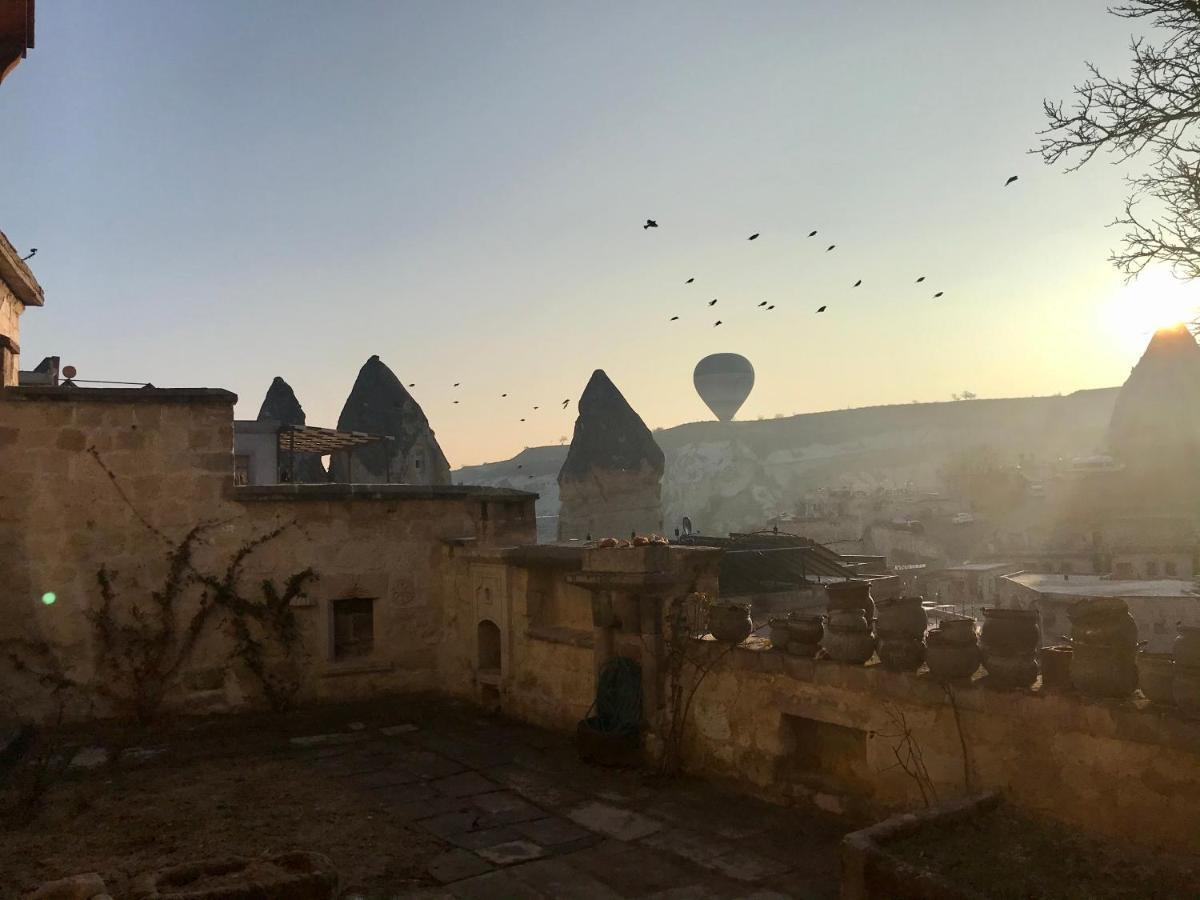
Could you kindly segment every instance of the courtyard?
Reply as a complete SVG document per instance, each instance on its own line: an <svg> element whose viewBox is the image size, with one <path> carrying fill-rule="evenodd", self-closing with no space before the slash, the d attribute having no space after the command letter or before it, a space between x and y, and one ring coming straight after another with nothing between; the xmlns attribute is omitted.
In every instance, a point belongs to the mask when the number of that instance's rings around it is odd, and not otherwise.
<svg viewBox="0 0 1200 900"><path fill-rule="evenodd" d="M596 768L579 762L571 739L439 698L399 697L313 708L282 715L244 715L173 721L147 736L110 726L63 734L55 752L75 762L54 780L32 817L9 830L0 845L5 897L18 897L48 879L96 871L119 899L137 874L184 862L227 856L261 857L297 849L329 856L339 876L342 897L385 898L834 898L838 896L838 842L852 824L813 810L779 807L691 779L657 779L643 772Z"/></svg>

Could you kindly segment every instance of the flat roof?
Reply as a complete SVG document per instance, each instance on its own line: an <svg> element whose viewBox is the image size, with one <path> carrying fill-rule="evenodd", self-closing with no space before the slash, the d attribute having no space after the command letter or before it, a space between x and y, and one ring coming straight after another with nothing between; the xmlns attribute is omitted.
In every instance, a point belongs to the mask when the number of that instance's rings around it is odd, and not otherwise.
<svg viewBox="0 0 1200 900"><path fill-rule="evenodd" d="M1005 578L1040 593L1073 597L1174 597L1193 596L1194 581L1182 579L1137 580L1133 579L1110 579L1097 575L1071 575L1065 579L1063 575L1022 573L1009 576Z"/></svg>
<svg viewBox="0 0 1200 900"><path fill-rule="evenodd" d="M44 302L44 293L29 267L4 234L0 231L0 281L4 282L18 299L26 306L42 306ZM0 71L4 66L0 65Z"/></svg>
<svg viewBox="0 0 1200 900"><path fill-rule="evenodd" d="M954 566L946 566L942 571L953 572L972 572L989 571L995 569L1007 568L1014 570L1019 570L1023 567L1017 564L1008 562L999 562L997 563L985 562L983 563L966 563Z"/></svg>

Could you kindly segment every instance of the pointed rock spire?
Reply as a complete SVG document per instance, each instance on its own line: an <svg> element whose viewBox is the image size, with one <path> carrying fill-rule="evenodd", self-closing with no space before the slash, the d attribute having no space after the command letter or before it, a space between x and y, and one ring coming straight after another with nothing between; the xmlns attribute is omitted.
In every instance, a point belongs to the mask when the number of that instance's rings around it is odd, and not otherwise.
<svg viewBox="0 0 1200 900"><path fill-rule="evenodd" d="M384 444L371 444L355 450L352 455L341 453L335 455L333 469L335 482L381 483L389 477L393 483L449 484L449 465L420 406L378 355L372 355L361 368L337 422L338 431L356 431L391 437L386 450ZM348 467L352 458L353 473Z"/></svg>
<svg viewBox="0 0 1200 900"><path fill-rule="evenodd" d="M271 420L287 425L302 426L306 425L306 416L291 386L282 377L276 376L267 391L257 417L258 421ZM320 457L315 454L297 454L295 465L295 478L297 482L312 483L320 483L327 481L327 474Z"/></svg>
<svg viewBox="0 0 1200 900"><path fill-rule="evenodd" d="M1119 393L1109 426L1109 443L1115 454L1129 464L1139 462L1138 457L1148 454L1162 463L1161 453L1195 458L1200 455L1200 347L1185 325L1157 330Z"/></svg>

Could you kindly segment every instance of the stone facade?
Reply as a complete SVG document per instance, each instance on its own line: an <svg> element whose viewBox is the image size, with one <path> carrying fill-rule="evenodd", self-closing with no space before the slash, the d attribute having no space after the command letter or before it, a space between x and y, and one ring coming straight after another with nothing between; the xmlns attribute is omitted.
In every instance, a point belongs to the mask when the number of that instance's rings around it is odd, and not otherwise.
<svg viewBox="0 0 1200 900"><path fill-rule="evenodd" d="M20 329L20 317L27 306L41 306L43 302L43 292L29 268L4 235L0 232L0 387L16 386L19 381Z"/></svg>

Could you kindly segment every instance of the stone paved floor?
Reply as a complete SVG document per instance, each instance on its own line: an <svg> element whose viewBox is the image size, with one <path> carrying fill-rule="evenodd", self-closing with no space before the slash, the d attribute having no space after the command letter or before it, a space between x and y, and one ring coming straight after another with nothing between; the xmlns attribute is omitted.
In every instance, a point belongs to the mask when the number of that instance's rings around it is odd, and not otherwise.
<svg viewBox="0 0 1200 900"><path fill-rule="evenodd" d="M462 710L433 720L293 739L290 751L362 795L362 802L440 838L445 848L427 863L432 887L405 891L393 896L429 900L444 898L659 898L665 900L700 898L836 898L839 840L851 826L818 812L777 807L690 779L652 782L640 773L596 768L580 763L563 737Z"/></svg>

